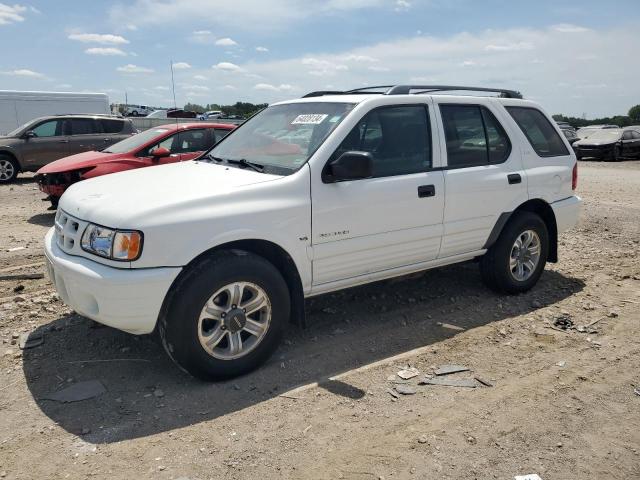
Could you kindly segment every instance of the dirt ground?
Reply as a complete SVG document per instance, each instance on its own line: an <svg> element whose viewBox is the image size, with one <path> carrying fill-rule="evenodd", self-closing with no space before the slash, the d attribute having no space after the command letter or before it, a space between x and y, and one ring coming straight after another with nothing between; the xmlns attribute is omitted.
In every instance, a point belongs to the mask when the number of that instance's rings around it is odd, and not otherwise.
<svg viewBox="0 0 640 480"><path fill-rule="evenodd" d="M537 286L528 294L512 297L495 295L482 286L477 266L471 262L308 300L308 328L291 327L281 348L263 368L231 382L209 384L196 381L175 368L152 338L136 337L94 324L61 304L47 279L23 279L43 271L42 238L54 219L30 178L0 189L0 478L217 479L289 478L294 479L512 479L516 475L536 473L543 479L640 479L640 392L640 315L640 162L604 164L581 162L579 191L586 202L580 225L560 238L560 263L549 265ZM472 369L450 378L480 378L494 386L468 388L417 384L442 364L460 364ZM51 393L86 380L100 380L107 392L93 398L71 404L44 399ZM387 390L401 387L396 372L408 364L422 373L406 382L418 393L393 397ZM34 332L44 337L44 344L22 351L18 345L21 332ZM565 331L553 325L568 319L576 328Z"/></svg>

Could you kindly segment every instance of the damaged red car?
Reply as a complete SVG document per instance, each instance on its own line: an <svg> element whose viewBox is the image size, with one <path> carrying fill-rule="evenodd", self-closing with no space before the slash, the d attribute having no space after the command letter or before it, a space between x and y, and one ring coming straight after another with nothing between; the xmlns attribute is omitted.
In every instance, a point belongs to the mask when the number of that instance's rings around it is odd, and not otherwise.
<svg viewBox="0 0 640 480"><path fill-rule="evenodd" d="M133 169L195 159L233 130L237 126L229 124L196 122L198 123L169 124L152 128L114 144L101 151L90 151L62 158L46 165L37 171L36 179L40 190L49 196L45 199L51 202L51 209L57 208L58 200L69 186L79 181L104 175Z"/></svg>

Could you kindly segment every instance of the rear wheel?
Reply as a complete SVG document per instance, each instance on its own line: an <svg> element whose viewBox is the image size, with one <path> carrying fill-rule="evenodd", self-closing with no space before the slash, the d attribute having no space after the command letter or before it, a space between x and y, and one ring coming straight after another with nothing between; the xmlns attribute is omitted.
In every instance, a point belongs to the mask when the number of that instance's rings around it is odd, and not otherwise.
<svg viewBox="0 0 640 480"><path fill-rule="evenodd" d="M14 181L17 176L19 171L19 167L17 163L13 158L6 155L0 155L0 183L9 183Z"/></svg>
<svg viewBox="0 0 640 480"><path fill-rule="evenodd" d="M177 286L165 316L160 320L159 331L165 350L176 363L190 374L205 380L223 379L247 373L262 364L278 346L283 327L288 322L290 313L288 288L280 272L269 262L261 257L248 252L234 250L216 253L186 273Z"/></svg>
<svg viewBox="0 0 640 480"><path fill-rule="evenodd" d="M529 212L517 212L507 224L496 242L482 258L480 262L481 273L484 283L490 288L496 291L514 294L527 291L536 284L544 269L547 259L549 248L549 240L547 228L543 220L536 214Z"/></svg>

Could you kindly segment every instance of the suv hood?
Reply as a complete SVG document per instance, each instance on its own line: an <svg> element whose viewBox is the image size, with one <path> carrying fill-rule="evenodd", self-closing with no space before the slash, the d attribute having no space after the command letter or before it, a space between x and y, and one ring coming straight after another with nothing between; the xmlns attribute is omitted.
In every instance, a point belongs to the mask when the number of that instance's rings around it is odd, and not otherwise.
<svg viewBox="0 0 640 480"><path fill-rule="evenodd" d="M252 185L278 179L283 177L239 168L205 162L188 161L128 171L98 177L73 184L63 195L59 204L59 208L80 219L115 228L140 228L158 222L172 212L186 211L191 208L201 208L211 206L212 202L218 202L230 193L238 193L243 189Z"/></svg>
<svg viewBox="0 0 640 480"><path fill-rule="evenodd" d="M66 172L93 167L103 163L108 163L112 161L116 161L131 155L127 153L118 154L114 153L107 153L95 151L87 151L59 159L46 165L39 169L37 173L42 174L49 174Z"/></svg>

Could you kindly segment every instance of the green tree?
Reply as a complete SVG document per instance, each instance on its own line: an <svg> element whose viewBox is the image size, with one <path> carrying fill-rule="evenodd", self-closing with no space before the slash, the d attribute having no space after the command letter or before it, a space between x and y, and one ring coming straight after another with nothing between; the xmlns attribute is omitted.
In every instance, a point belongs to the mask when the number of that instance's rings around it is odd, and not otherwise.
<svg viewBox="0 0 640 480"><path fill-rule="evenodd" d="M636 122L640 121L640 105L636 105L632 107L631 107L628 113L629 118L633 121Z"/></svg>

